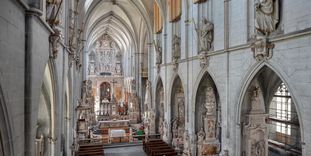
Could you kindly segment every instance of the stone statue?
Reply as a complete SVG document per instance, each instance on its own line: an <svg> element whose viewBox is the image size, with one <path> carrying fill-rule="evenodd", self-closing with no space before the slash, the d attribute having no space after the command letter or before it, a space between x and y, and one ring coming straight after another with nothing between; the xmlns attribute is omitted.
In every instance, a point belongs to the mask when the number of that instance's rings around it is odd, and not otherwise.
<svg viewBox="0 0 311 156"><path fill-rule="evenodd" d="M175 61L180 58L180 37L179 37L176 35L174 35L173 40L172 47L173 45L173 57Z"/></svg>
<svg viewBox="0 0 311 156"><path fill-rule="evenodd" d="M154 134L155 132L155 111L153 108L150 112L149 122L150 128L150 133Z"/></svg>
<svg viewBox="0 0 311 156"><path fill-rule="evenodd" d="M89 68L88 72L89 70L89 75L96 73L95 72L95 67L93 63L89 63Z"/></svg>
<svg viewBox="0 0 311 156"><path fill-rule="evenodd" d="M177 99L178 101L177 100L178 119L179 125L184 125L185 114L184 105L184 98L179 98Z"/></svg>
<svg viewBox="0 0 311 156"><path fill-rule="evenodd" d="M167 140L167 136L168 134L167 135L168 125L166 121L164 121L163 124L163 134L162 138L163 140Z"/></svg>
<svg viewBox="0 0 311 156"><path fill-rule="evenodd" d="M265 143L262 139L261 141L254 143L251 145L251 155L254 156L265 156Z"/></svg>
<svg viewBox="0 0 311 156"><path fill-rule="evenodd" d="M255 3L256 14L256 18L255 27L257 30L259 32L266 36L268 36L271 32L275 31L279 22L279 0L258 0L256 4Z"/></svg>
<svg viewBox="0 0 311 156"><path fill-rule="evenodd" d="M215 138L215 122L212 120L208 120L207 131L207 137L210 138Z"/></svg>
<svg viewBox="0 0 311 156"><path fill-rule="evenodd" d="M145 106L144 110L147 111L151 111L151 83L148 79L146 82L146 88L145 99L145 103L144 101Z"/></svg>
<svg viewBox="0 0 311 156"><path fill-rule="evenodd" d="M265 111L263 109L262 103L260 99L260 95L261 93L259 89L259 87L256 87L252 92L251 103L251 107L250 112L253 113L264 113Z"/></svg>
<svg viewBox="0 0 311 156"><path fill-rule="evenodd" d="M55 28L53 29L54 31L54 33L50 35L49 39L51 47L51 50L50 57L55 59L57 56L59 51L61 36L61 31L59 29Z"/></svg>
<svg viewBox="0 0 311 156"><path fill-rule="evenodd" d="M96 41L95 49L96 48L100 48L101 46L100 41Z"/></svg>
<svg viewBox="0 0 311 156"><path fill-rule="evenodd" d="M210 50L212 46L213 38L213 30L214 28L212 23L205 18L203 18L202 23L200 27L201 28L196 28L196 30L198 34L200 42L200 52L206 52Z"/></svg>
<svg viewBox="0 0 311 156"><path fill-rule="evenodd" d="M164 126L162 121L161 120L163 119L160 119L159 123L159 127L158 130L161 138L163 138L164 130Z"/></svg>
<svg viewBox="0 0 311 156"><path fill-rule="evenodd" d="M215 110L216 104L216 97L214 91L215 90L211 87L207 87L205 93L205 101L204 105L206 109L206 115L210 115L213 114L213 116L216 112Z"/></svg>
<svg viewBox="0 0 311 156"><path fill-rule="evenodd" d="M159 40L155 45L156 55L156 64L161 64L162 62L162 48L159 44Z"/></svg>
<svg viewBox="0 0 311 156"><path fill-rule="evenodd" d="M184 139L183 144L184 142L183 146L184 150L183 148L183 152L182 156L191 156L190 146L189 137L188 131L187 130L184 134Z"/></svg>
<svg viewBox="0 0 311 156"><path fill-rule="evenodd" d="M201 128L199 132L197 134L197 146L198 156L201 156L202 155L203 141L204 143L205 134L203 128Z"/></svg>

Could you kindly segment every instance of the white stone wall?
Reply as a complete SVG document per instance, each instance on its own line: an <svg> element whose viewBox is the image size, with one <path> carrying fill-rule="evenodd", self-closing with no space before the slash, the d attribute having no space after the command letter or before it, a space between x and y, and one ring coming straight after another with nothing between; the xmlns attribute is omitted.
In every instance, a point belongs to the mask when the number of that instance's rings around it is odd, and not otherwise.
<svg viewBox="0 0 311 156"><path fill-rule="evenodd" d="M56 139L51 154L56 155L61 155L61 137L62 133L67 136L67 140L65 140L64 144L67 155L71 155L70 146L73 142L72 134L75 129L75 125L76 115L74 110L81 91L82 71L77 69L74 62L69 68L69 57L67 49L63 46L60 46L58 56L54 59L50 58L50 53L49 36L52 30L45 21L39 16L29 10L31 5L17 1L5 0L0 2L0 84L3 95L1 95L3 102L0 106L6 108L8 113L5 115L5 119L0 119L7 122L7 127L0 127L1 135L11 135L11 140L1 140L6 147L13 146L11 156L23 156L25 155L34 156L34 150L37 120L38 114L38 106L45 103L40 103L41 88L44 77L44 69L48 63L52 74L51 83L53 87L53 91L55 96L53 100L53 111L51 112L55 118L51 119L54 121L52 127L55 134L54 139ZM65 94L67 94L69 103L67 107L69 112L70 118L64 116L63 107L65 104ZM66 132L62 132L66 123L68 127ZM3 134L5 128L11 131L7 134ZM67 34L66 31L64 28L63 34ZM64 21L65 16L62 16L62 21Z"/></svg>
<svg viewBox="0 0 311 156"><path fill-rule="evenodd" d="M24 70L25 62L25 51L24 53L25 45L25 24L25 18L22 10L13 2L9 0L1 1L0 10L0 84L2 91L4 95L0 95L4 98L4 106L7 110L7 114L6 119L1 119L1 122L6 121L10 127L0 127L0 132L3 133L5 128L6 128L10 131L12 136L10 136L12 140L2 140L6 149L4 150L9 150L9 146L13 145L12 155L21 156L23 155L24 143L24 86L25 68ZM0 135L9 135L10 133L5 134Z"/></svg>
<svg viewBox="0 0 311 156"><path fill-rule="evenodd" d="M162 35L162 44L165 59L158 74L154 64L153 66L154 77L152 77L153 89L155 89L158 80L161 79L164 85L165 111L165 119L170 122L170 106L171 92L174 78L178 75L181 79L185 94L185 106L188 117L186 126L190 133L194 134L195 107L195 99L198 86L201 79L205 72L209 73L215 82L219 94L222 113L222 150L229 150L229 155L240 155L241 140L240 119L240 109L244 95L241 93L247 88L249 83L259 70L264 66L266 66L273 70L287 85L293 97L299 117L301 130L303 156L311 155L311 148L310 144L311 136L311 115L309 115L311 108L309 101L311 101L311 55L310 51L311 45L311 18L309 9L311 6L311 1L307 0L295 1L281 1L282 10L281 15L281 19L277 36L273 36L271 40L275 45L272 59L262 62L257 62L254 58L248 41L253 28L252 19L253 13L247 15L249 6L246 4L253 4L245 0L233 0L229 1L229 47L228 52L224 51L225 44L224 33L224 1L214 0L209 0L206 2L212 4L212 21L214 24L214 51L210 53L209 66L205 69L201 69L197 55L197 39L193 24L184 22L187 16L189 20L194 19L197 21L198 17L204 17L204 15L198 15L197 4L193 4L189 0L189 11L185 10L182 11L181 25L186 25L181 27L182 38L182 53L188 53L185 58L181 59L177 72L173 71L173 66L171 63L171 38L173 34L171 26L166 16ZM195 135L190 135L193 141Z"/></svg>

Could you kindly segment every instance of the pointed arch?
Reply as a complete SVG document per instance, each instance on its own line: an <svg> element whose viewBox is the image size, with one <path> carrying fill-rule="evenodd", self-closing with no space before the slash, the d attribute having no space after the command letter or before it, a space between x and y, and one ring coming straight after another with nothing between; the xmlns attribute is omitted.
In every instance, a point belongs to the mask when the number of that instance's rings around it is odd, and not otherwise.
<svg viewBox="0 0 311 156"><path fill-rule="evenodd" d="M155 104L156 116L155 122L156 126L156 133L160 133L160 134L163 132L160 132L160 126L163 126L164 118L164 86L161 78L160 76L156 82Z"/></svg>
<svg viewBox="0 0 311 156"><path fill-rule="evenodd" d="M58 82L57 79L56 66L53 60L49 60L46 64L43 75L43 80L41 85L41 89L40 100L38 105L37 122L36 120L37 124L36 138L39 138L41 134L42 134L44 138L42 143L44 146L45 151L42 151L46 154L50 155L54 155L56 151L55 142L58 141L56 131L58 126L57 122L62 118L58 118L59 112L57 111L58 95L56 91L58 90L57 86Z"/></svg>
<svg viewBox="0 0 311 156"><path fill-rule="evenodd" d="M281 83L284 83L287 87L291 95L292 100L298 117L299 127L300 139L302 143L304 139L302 118L299 105L299 99L295 98L295 90L293 90L291 84L288 83L290 79L287 76L283 71L275 66L273 66L267 62L263 62L255 65L246 75L242 81L243 82L238 97L238 105L236 108L235 112L237 112L236 121L237 125L236 126L236 147L237 155L242 154L241 147L242 138L241 131L243 124L244 116L249 106L246 103L247 99L250 100L250 97L247 98L247 94L250 90L255 83L259 84L259 88L262 93L263 102L265 107L266 113L269 113L270 104L275 93Z"/></svg>
<svg viewBox="0 0 311 156"><path fill-rule="evenodd" d="M183 84L181 79L178 74L173 78L173 82L171 88L170 99L170 106L168 111L170 114L170 120L168 121L170 125L170 131L169 136L172 140L172 145L177 148L179 148L184 145L179 143L177 143L177 141L179 137L183 137L185 130L186 123L185 98L185 92Z"/></svg>

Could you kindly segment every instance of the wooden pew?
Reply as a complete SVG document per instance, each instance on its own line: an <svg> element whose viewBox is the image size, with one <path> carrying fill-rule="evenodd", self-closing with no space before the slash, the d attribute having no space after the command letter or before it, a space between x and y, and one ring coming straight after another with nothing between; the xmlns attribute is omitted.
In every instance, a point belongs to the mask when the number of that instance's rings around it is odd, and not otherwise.
<svg viewBox="0 0 311 156"><path fill-rule="evenodd" d="M150 151L148 155L153 156L158 153L169 152L175 152L175 150L170 147L165 147L167 148L158 148L150 149Z"/></svg>
<svg viewBox="0 0 311 156"><path fill-rule="evenodd" d="M159 143L152 143L144 144L143 148L145 152L148 148L153 147L166 146L167 146L167 144L163 142Z"/></svg>
<svg viewBox="0 0 311 156"><path fill-rule="evenodd" d="M104 155L104 151L103 146L102 144L89 144L87 145L81 145L79 148L79 150L77 154L79 156L102 156Z"/></svg>
<svg viewBox="0 0 311 156"><path fill-rule="evenodd" d="M157 146L148 147L145 152L148 154L149 154L153 151L156 151L162 149L171 149L171 147L170 146L166 144L167 145Z"/></svg>
<svg viewBox="0 0 311 156"><path fill-rule="evenodd" d="M150 140L147 142L143 142L143 148L147 155L150 156L177 156L178 154L172 147L160 139L153 139L155 140Z"/></svg>

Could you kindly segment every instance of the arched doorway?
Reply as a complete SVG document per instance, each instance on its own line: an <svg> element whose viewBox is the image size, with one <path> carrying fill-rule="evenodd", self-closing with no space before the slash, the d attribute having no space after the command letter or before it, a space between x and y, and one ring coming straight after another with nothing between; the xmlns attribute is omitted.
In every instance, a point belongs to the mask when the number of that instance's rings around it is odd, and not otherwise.
<svg viewBox="0 0 311 156"><path fill-rule="evenodd" d="M183 140L185 128L185 101L184 88L183 90L181 79L178 77L176 77L172 87L171 102L171 129L172 143L173 147L182 151L183 149Z"/></svg>
<svg viewBox="0 0 311 156"><path fill-rule="evenodd" d="M164 91L163 84L161 79L159 79L159 80L156 87L156 116L155 120L156 126L156 133L161 135L162 138L164 125Z"/></svg>
<svg viewBox="0 0 311 156"><path fill-rule="evenodd" d="M250 83L245 93L241 111L242 133L241 147L242 155L249 156L257 155L264 156L268 155L277 156L284 156L301 155L301 138L299 120L294 102L286 84L273 70L265 66L257 73Z"/></svg>
<svg viewBox="0 0 311 156"><path fill-rule="evenodd" d="M197 155L201 155L206 154L211 155L215 155L219 154L220 150L221 132L221 108L219 102L219 98L216 86L214 82L208 73L206 73L201 80L198 87L196 95L195 104L195 131L197 135Z"/></svg>

